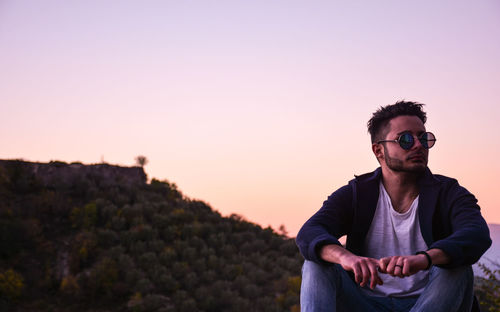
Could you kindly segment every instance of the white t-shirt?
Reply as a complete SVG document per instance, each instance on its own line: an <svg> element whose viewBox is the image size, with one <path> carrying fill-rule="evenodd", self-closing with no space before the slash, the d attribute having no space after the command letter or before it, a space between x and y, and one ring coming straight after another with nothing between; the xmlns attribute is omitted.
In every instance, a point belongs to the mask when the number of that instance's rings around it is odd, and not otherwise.
<svg viewBox="0 0 500 312"><path fill-rule="evenodd" d="M364 255L368 257L379 259L385 257L399 255L414 255L416 251L427 250L427 246L421 234L418 215L418 205L419 197L416 198L407 212L403 213L399 213L394 210L389 196L381 182L378 202L374 216L364 244ZM363 290L371 295L380 296L407 297L420 294L428 281L428 271L421 271L408 277L401 278L379 273L384 285L377 285L373 291L369 287Z"/></svg>

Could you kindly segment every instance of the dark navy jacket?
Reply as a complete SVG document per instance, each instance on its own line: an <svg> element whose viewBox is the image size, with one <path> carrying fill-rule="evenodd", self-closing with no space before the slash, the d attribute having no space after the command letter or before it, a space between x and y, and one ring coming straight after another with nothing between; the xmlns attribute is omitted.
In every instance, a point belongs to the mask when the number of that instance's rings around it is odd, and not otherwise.
<svg viewBox="0 0 500 312"><path fill-rule="evenodd" d="M443 250L451 259L451 263L441 267L452 267L474 264L490 246L491 242L487 225L481 214L476 198L454 179L439 175L433 175L428 168L419 181L419 196L418 213L421 233L429 249L436 248ZM347 234L346 248L357 255L363 256L363 245L375 212L379 195L379 186L381 175L381 169L377 168L374 172L358 176L343 187L334 192L323 204L322 208L303 225L297 236L296 241L303 258L320 263L324 261L319 258L319 248L327 244L340 244L338 238Z"/></svg>

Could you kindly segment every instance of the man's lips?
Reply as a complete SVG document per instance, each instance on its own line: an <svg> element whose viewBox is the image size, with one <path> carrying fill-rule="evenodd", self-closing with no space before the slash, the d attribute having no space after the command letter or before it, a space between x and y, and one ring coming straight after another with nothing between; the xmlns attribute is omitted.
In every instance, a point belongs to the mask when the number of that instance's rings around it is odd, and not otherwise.
<svg viewBox="0 0 500 312"><path fill-rule="evenodd" d="M426 159L425 156L426 155L420 154L413 154L415 155L411 155L407 157L407 160L420 160L424 161Z"/></svg>

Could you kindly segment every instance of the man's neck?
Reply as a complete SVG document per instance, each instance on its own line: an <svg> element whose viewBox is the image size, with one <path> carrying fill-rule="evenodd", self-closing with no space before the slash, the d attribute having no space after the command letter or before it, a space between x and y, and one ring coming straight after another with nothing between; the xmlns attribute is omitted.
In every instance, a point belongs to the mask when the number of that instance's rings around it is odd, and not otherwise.
<svg viewBox="0 0 500 312"><path fill-rule="evenodd" d="M407 212L412 203L419 194L418 182L419 174L410 172L397 172L393 171L388 168L382 168L382 182L391 200L394 210L395 210L401 213Z"/></svg>

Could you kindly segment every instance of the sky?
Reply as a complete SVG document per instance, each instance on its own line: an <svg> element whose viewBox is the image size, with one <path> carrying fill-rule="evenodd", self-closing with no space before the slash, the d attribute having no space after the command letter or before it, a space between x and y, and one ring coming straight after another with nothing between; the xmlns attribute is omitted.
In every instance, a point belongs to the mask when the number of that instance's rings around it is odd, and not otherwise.
<svg viewBox="0 0 500 312"><path fill-rule="evenodd" d="M495 0L463 1L268 1L111 1L0 0L0 158L47 162L53 160L133 166L136 155L145 155L149 161L145 168L148 177L173 182L189 198L203 200L225 216L235 213L264 227L285 225L290 236L295 236L302 224L320 208L326 197L356 175L374 170L379 165L372 153L366 123L377 108L403 99L424 103L428 116L427 129L436 135L437 142L430 152L429 167L432 172L454 177L478 198L484 218L490 223L500 223L500 201L496 189L500 172L500 94L500 2Z"/></svg>

